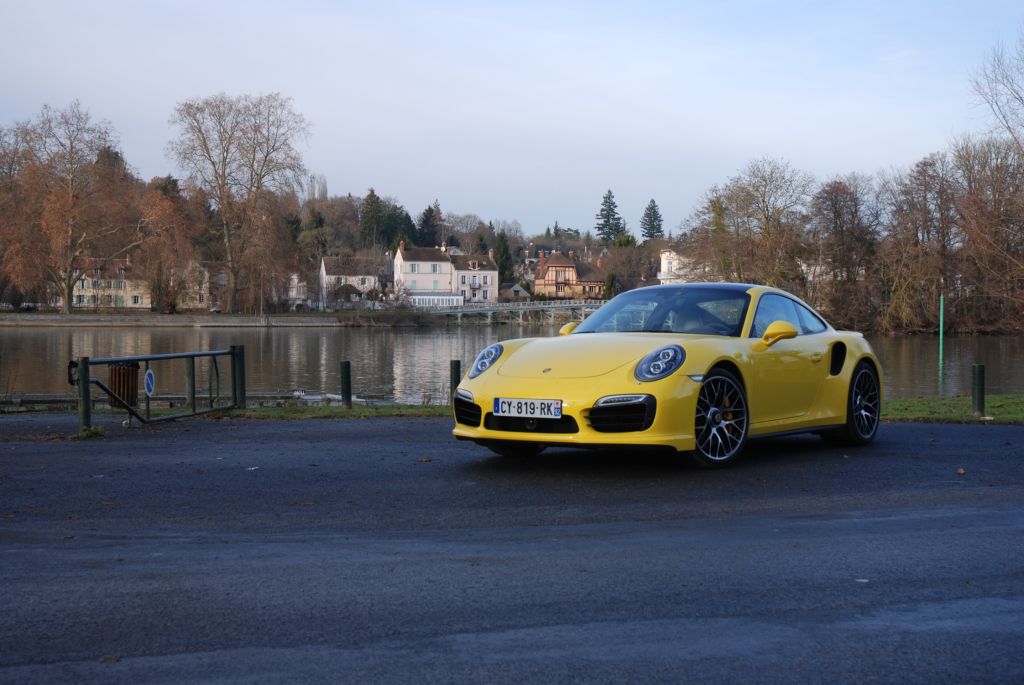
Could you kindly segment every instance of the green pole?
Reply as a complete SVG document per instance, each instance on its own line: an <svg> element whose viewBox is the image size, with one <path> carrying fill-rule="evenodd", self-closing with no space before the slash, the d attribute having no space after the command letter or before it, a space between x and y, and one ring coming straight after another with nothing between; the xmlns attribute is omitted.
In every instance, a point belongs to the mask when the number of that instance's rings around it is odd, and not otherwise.
<svg viewBox="0 0 1024 685"><path fill-rule="evenodd" d="M939 395L943 395L943 363L944 341L944 295L940 293L939 331L939 345L938 368L938 381Z"/></svg>

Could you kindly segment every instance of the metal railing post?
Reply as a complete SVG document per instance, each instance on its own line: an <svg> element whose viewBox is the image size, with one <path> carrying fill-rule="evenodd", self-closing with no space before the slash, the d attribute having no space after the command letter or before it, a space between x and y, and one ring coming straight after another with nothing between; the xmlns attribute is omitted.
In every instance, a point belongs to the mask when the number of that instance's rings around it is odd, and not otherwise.
<svg viewBox="0 0 1024 685"><path fill-rule="evenodd" d="M186 379L187 393L189 400L190 411L194 414L197 410L196 401L196 391L195 358L191 357L187 359L187 372Z"/></svg>
<svg viewBox="0 0 1024 685"><path fill-rule="evenodd" d="M340 363L340 377L342 402L346 409L352 409L351 363L347 360Z"/></svg>
<svg viewBox="0 0 1024 685"><path fill-rule="evenodd" d="M972 413L977 418L982 418L985 414L985 366L981 364L974 364L972 367Z"/></svg>
<svg viewBox="0 0 1024 685"><path fill-rule="evenodd" d="M245 366L244 344L243 345L231 346L233 398L235 407L243 409L246 407Z"/></svg>
<svg viewBox="0 0 1024 685"><path fill-rule="evenodd" d="M454 360L450 360L450 394L449 401L453 401L456 390L461 380L461 360L456 359Z"/></svg>
<svg viewBox="0 0 1024 685"><path fill-rule="evenodd" d="M91 428L91 398L89 364L89 357L78 357L78 379L80 431L85 432Z"/></svg>

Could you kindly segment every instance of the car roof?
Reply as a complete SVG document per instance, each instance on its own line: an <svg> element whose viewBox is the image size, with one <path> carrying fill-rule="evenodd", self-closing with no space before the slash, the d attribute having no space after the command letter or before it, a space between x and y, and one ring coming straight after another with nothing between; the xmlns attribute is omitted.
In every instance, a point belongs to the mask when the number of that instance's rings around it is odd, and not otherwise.
<svg viewBox="0 0 1024 685"><path fill-rule="evenodd" d="M648 287L665 289L713 288L733 292L741 292L745 293L753 289L778 290L769 286L758 285L727 282L690 282L686 283L676 283L655 285Z"/></svg>

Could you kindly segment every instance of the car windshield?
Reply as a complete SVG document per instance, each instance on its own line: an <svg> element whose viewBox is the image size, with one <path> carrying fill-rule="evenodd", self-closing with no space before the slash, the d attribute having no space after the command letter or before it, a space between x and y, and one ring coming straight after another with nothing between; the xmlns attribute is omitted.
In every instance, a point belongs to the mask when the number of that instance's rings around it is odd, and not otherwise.
<svg viewBox="0 0 1024 685"><path fill-rule="evenodd" d="M613 299L578 326L572 333L619 332L683 333L739 337L750 298L744 291L711 286L683 286L679 287L649 287L626 292Z"/></svg>

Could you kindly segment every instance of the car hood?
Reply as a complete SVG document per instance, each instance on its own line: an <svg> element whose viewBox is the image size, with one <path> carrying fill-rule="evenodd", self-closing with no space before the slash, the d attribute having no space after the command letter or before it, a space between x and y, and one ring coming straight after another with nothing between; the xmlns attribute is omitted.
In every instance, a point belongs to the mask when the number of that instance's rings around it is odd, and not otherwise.
<svg viewBox="0 0 1024 685"><path fill-rule="evenodd" d="M569 379L594 377L606 374L622 366L636 361L660 346L673 342L671 338L649 334L596 334L577 334L554 338L537 338L525 343L510 353L497 370L499 376L517 378Z"/></svg>

